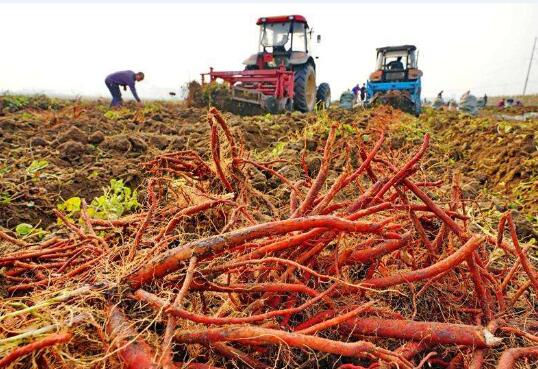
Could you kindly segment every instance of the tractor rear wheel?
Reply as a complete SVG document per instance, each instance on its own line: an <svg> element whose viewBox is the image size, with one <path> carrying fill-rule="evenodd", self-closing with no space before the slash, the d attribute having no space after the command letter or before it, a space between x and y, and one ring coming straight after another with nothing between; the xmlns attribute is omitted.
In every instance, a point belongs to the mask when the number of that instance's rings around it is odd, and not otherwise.
<svg viewBox="0 0 538 369"><path fill-rule="evenodd" d="M331 94L330 87L328 83L321 83L318 87L316 96L317 104L318 108L323 109L327 109L330 107L331 101Z"/></svg>
<svg viewBox="0 0 538 369"><path fill-rule="evenodd" d="M316 100L316 75L314 67L310 64L302 64L304 65L297 66L294 71L294 105L296 109L302 112L311 112L314 108Z"/></svg>

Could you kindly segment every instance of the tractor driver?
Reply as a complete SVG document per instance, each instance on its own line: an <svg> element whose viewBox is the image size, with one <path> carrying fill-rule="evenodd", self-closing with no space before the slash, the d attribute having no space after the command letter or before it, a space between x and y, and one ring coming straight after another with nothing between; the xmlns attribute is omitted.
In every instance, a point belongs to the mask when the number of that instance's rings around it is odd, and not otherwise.
<svg viewBox="0 0 538 369"><path fill-rule="evenodd" d="M401 56L398 56L397 59L390 62L387 64L389 70L403 70L404 68L402 61L401 62L402 58Z"/></svg>

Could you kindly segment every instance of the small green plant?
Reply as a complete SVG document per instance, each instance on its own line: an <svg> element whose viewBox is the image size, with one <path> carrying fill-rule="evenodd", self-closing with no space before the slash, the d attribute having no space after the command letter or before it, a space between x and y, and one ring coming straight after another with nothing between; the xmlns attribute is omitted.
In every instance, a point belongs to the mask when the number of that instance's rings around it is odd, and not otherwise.
<svg viewBox="0 0 538 369"><path fill-rule="evenodd" d="M0 178L1 178L10 171L11 167L9 166L2 166L4 167L0 167Z"/></svg>
<svg viewBox="0 0 538 369"><path fill-rule="evenodd" d="M42 95L23 96L25 95L4 95L1 97L3 102L4 108L5 111L13 113L29 108L47 110L56 110L62 108L63 103L60 99L49 97L45 95L41 94Z"/></svg>
<svg viewBox="0 0 538 369"><path fill-rule="evenodd" d="M99 171L97 170L95 170L91 172L87 177L89 179L94 179L98 177L99 175Z"/></svg>
<svg viewBox="0 0 538 369"><path fill-rule="evenodd" d="M92 200L88 207L87 212L90 217L100 219L116 219L129 212L139 207L140 205L137 199L137 190L133 191L123 183L123 180L119 180L111 179L110 186L104 189L104 194ZM62 211L66 216L68 220L72 221L80 215L82 200L80 197L71 197L62 203L57 205L58 210ZM59 218L57 221L58 225L62 223Z"/></svg>
<svg viewBox="0 0 538 369"><path fill-rule="evenodd" d="M162 111L162 106L160 103L156 102L152 102L145 104L143 110L142 110L144 115L156 114Z"/></svg>
<svg viewBox="0 0 538 369"><path fill-rule="evenodd" d="M405 139L405 141L415 143L421 142L425 134L429 132L428 128L424 126L420 120L415 118L408 118L406 119L402 119L400 123L396 128L393 136Z"/></svg>
<svg viewBox="0 0 538 369"><path fill-rule="evenodd" d="M15 229L15 233L20 237L36 237L40 239L44 237L46 233L42 228L38 228L26 223L21 223L17 225Z"/></svg>
<svg viewBox="0 0 538 369"><path fill-rule="evenodd" d="M527 221L528 221L533 224L538 225L538 215L527 215L527 218L526 216Z"/></svg>
<svg viewBox="0 0 538 369"><path fill-rule="evenodd" d="M68 220L73 221L74 218L79 214L81 207L82 201L80 197L71 197L62 203L57 205L58 210L59 210L65 214ZM61 224L62 222L59 218L56 223Z"/></svg>
<svg viewBox="0 0 538 369"><path fill-rule="evenodd" d="M202 86L201 90L202 94L201 99L204 104L212 105L215 100L220 96L225 96L229 95L229 91L227 86L222 83L212 82Z"/></svg>
<svg viewBox="0 0 538 369"><path fill-rule="evenodd" d="M121 108L123 109L115 110L109 110L104 113L104 117L111 120L118 121L118 120L126 118L130 115L132 118L132 113L129 109L125 108Z"/></svg>
<svg viewBox="0 0 538 369"><path fill-rule="evenodd" d="M36 95L30 96L29 102L29 106L32 108L46 110L57 110L62 108L62 102L59 98L49 97L43 94Z"/></svg>
<svg viewBox="0 0 538 369"><path fill-rule="evenodd" d="M33 114L25 111L26 112L22 112L20 116L23 120L28 121L30 121L34 119L35 117Z"/></svg>
<svg viewBox="0 0 538 369"><path fill-rule="evenodd" d="M280 156L282 153L286 145L286 143L284 142L277 142L275 146L272 150L271 152L271 156L275 158Z"/></svg>
<svg viewBox="0 0 538 369"><path fill-rule="evenodd" d="M354 135L356 132L356 130L352 125L348 124L342 124L340 128L337 133L337 136Z"/></svg>
<svg viewBox="0 0 538 369"><path fill-rule="evenodd" d="M110 187L105 189L103 195L92 200L87 213L92 217L103 219L116 219L124 214L137 208L140 206L137 199L137 190L133 191L128 187L124 185L123 180L116 180L112 179L110 182Z"/></svg>
<svg viewBox="0 0 538 369"><path fill-rule="evenodd" d="M22 96L4 95L6 96L2 96L3 106L4 104L4 109L9 112L15 112L19 111L28 107L30 102L30 98L27 96Z"/></svg>
<svg viewBox="0 0 538 369"><path fill-rule="evenodd" d="M48 166L48 161L44 160L34 160L26 169L27 174L32 175L38 175L38 171L39 172Z"/></svg>
<svg viewBox="0 0 538 369"><path fill-rule="evenodd" d="M18 236L26 236L30 234L33 230L35 228L31 225L26 223L21 223L16 226L15 231Z"/></svg>
<svg viewBox="0 0 538 369"><path fill-rule="evenodd" d="M263 121L267 123L269 123L273 121L273 115L270 113L265 113L267 114L263 115Z"/></svg>
<svg viewBox="0 0 538 369"><path fill-rule="evenodd" d="M11 195L10 195L6 192L1 192L0 195L0 205L6 206L11 204L13 199Z"/></svg>
<svg viewBox="0 0 538 369"><path fill-rule="evenodd" d="M111 120L118 120L121 118L121 114L118 111L110 110L105 113L104 112L104 117Z"/></svg>
<svg viewBox="0 0 538 369"><path fill-rule="evenodd" d="M317 110L316 114L317 116L317 123L316 125L320 127L323 133L324 133L328 134L331 128L331 124L329 116L327 111L325 110Z"/></svg>

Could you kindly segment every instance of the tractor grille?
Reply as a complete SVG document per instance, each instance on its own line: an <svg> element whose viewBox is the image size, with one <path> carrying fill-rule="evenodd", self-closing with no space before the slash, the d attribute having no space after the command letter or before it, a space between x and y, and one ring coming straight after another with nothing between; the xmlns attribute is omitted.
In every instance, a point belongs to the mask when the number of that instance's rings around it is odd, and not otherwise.
<svg viewBox="0 0 538 369"><path fill-rule="evenodd" d="M405 80L405 71L387 71L389 72L385 72L385 80L388 81L398 81Z"/></svg>

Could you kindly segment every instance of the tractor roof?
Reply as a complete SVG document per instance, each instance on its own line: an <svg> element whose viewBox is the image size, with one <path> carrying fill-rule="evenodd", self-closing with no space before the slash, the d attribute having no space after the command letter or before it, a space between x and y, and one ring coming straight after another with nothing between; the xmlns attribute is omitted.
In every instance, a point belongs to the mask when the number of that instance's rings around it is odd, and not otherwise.
<svg viewBox="0 0 538 369"><path fill-rule="evenodd" d="M282 16L281 16L262 17L258 19L256 24L258 25L265 24L278 23L285 22L293 20L294 21L304 23L307 27L308 25L305 17L300 15L284 15Z"/></svg>
<svg viewBox="0 0 538 369"><path fill-rule="evenodd" d="M402 45L400 46L390 46L378 48L376 49L378 53L381 52L401 51L405 50L409 51L413 51L416 50L416 46L414 45Z"/></svg>

